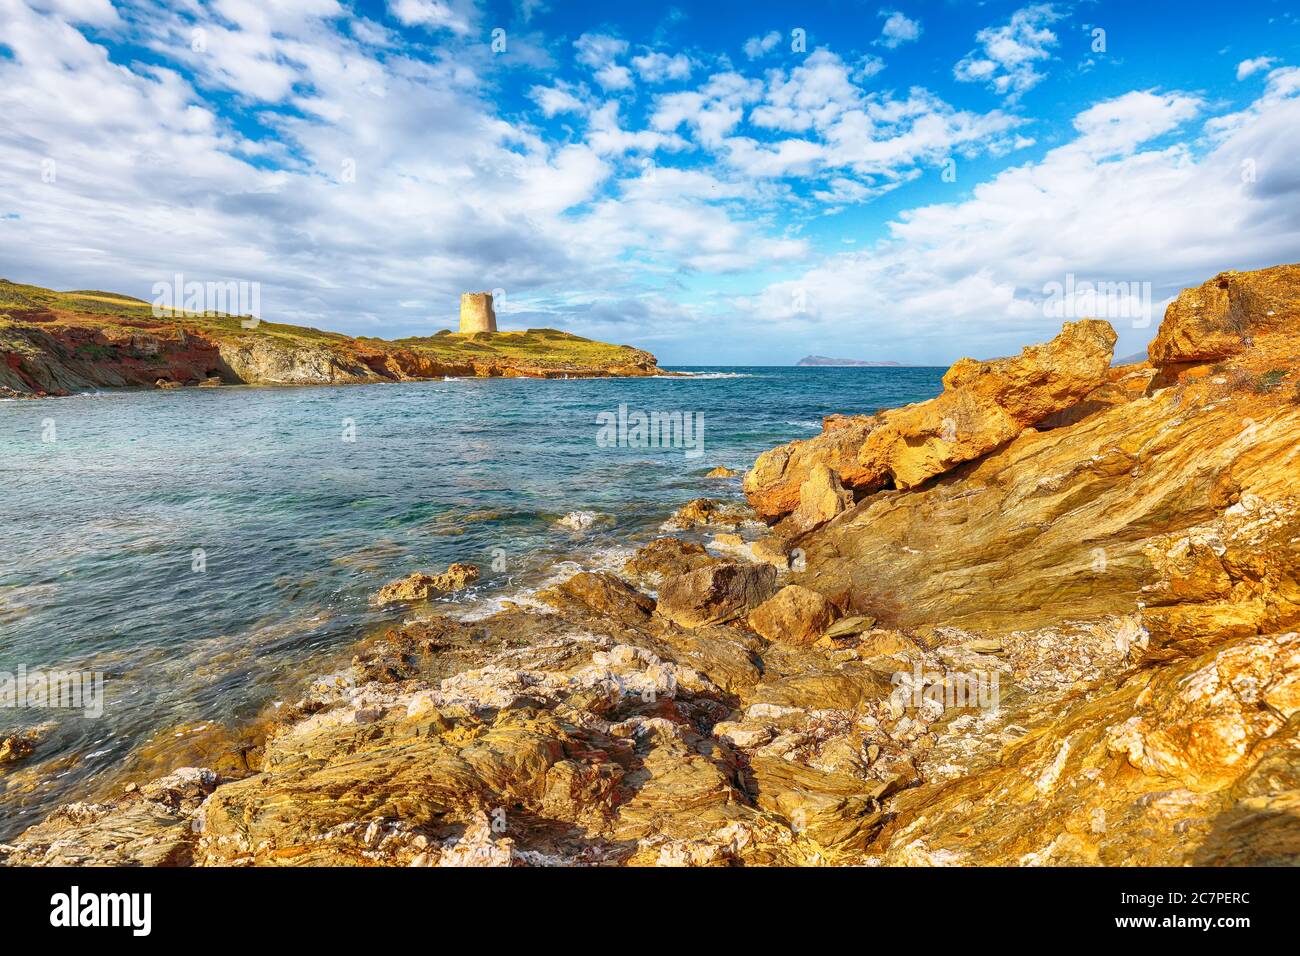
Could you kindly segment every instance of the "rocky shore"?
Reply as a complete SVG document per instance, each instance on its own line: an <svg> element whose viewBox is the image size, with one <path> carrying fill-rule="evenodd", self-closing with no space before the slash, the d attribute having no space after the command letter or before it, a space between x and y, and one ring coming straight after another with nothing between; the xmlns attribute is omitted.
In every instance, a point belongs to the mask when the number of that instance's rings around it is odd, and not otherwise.
<svg viewBox="0 0 1300 956"><path fill-rule="evenodd" d="M1167 312L1147 363L1110 368L1115 334L1104 321L1069 323L1055 339L1007 360L957 362L937 399L875 415L829 417L820 436L767 451L743 479L747 502L693 501L619 571L586 571L480 620L413 607L408 623L363 640L350 664L255 726L234 731L202 766L180 767L101 802L65 805L0 851L8 865L107 864L226 865L1253 865L1300 860L1300 612L1300 265L1246 273L1226 273L1183 293Z"/></svg>
<svg viewBox="0 0 1300 956"><path fill-rule="evenodd" d="M353 337L306 328L227 316L180 314L158 318L147 302L106 293L65 293L0 281L0 397L60 395L97 388L250 385L332 385L468 377L635 377L661 374L653 354L629 347L605 344L553 329L465 334L448 332L396 341Z"/></svg>

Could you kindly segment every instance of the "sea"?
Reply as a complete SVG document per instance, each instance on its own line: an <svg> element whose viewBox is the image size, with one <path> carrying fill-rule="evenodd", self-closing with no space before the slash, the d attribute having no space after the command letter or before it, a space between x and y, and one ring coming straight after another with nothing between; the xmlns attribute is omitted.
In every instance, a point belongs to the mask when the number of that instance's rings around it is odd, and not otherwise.
<svg viewBox="0 0 1300 956"><path fill-rule="evenodd" d="M301 695L309 680L347 663L350 648L367 634L401 621L412 609L370 603L379 586L418 570L438 572L454 561L477 564L483 575L473 587L435 602L436 611L478 617L579 570L617 567L684 502L702 496L740 500L740 479L705 478L718 465L743 473L766 448L819 433L825 414L865 413L931 398L941 390L942 368L680 368L681 376L637 379L470 379L330 387L240 387L103 391L63 398L0 401L0 734L30 734L31 754L0 766L0 843L39 820L61 802L102 797L140 764L131 758L212 725L235 727ZM4 690L48 686L51 674L80 675L82 696L51 700Z"/></svg>

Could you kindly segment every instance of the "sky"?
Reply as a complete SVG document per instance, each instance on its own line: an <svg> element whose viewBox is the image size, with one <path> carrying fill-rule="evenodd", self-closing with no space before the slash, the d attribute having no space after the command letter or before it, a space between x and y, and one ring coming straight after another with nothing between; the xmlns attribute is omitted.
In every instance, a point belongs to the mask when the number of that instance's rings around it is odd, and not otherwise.
<svg viewBox="0 0 1300 956"><path fill-rule="evenodd" d="M1052 336L1066 319L1099 314L1118 329L1118 356L1143 350L1173 295L1222 271L1300 261L1300 14L1290 1L1188 2L864 2L852 0L584 3L549 0L0 0L0 277L61 289L109 289L151 299L155 284L173 280L259 282L263 318L387 339L454 328L460 292L495 289L500 328L551 327L652 350L664 365L786 365L807 354L932 365L1003 355ZM1087 297L1088 283L1113 283L1106 297Z"/></svg>

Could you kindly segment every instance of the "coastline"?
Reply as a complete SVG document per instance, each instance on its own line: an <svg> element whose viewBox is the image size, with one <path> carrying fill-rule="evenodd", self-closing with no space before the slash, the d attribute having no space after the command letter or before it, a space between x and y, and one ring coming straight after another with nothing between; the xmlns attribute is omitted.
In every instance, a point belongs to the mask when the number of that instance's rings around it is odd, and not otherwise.
<svg viewBox="0 0 1300 956"><path fill-rule="evenodd" d="M554 329L458 333L443 330L434 335L386 341L215 313L158 314L144 301L104 294L65 293L0 281L0 396L65 395L81 391L132 386L170 388L234 385L327 385L469 378L647 377L663 375L653 354L631 347L598 342Z"/></svg>
<svg viewBox="0 0 1300 956"><path fill-rule="evenodd" d="M6 864L387 865L1265 864L1289 861L1300 846L1289 767L1300 753L1300 606L1295 602L1300 515L1294 484L1300 393L1284 369L1295 369L1300 266L1216 278L1250 322L1235 341L1198 309L1208 292L1192 289L1171 308L1146 364L1110 369L1114 332L1083 323L1013 359L954 365L939 398L876 415L828 417L820 435L765 452L744 480L748 500L691 501L620 568L579 572L483 617L458 618L421 605L401 624L362 638L346 669L318 680L256 735L206 765L185 767L107 800L64 807L2 849ZM994 703L951 696L973 674L998 691Z"/></svg>

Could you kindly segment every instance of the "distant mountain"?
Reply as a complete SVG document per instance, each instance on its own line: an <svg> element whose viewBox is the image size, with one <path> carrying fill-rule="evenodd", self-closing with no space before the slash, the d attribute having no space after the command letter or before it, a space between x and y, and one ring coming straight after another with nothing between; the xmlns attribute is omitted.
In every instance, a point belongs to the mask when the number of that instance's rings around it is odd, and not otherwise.
<svg viewBox="0 0 1300 956"><path fill-rule="evenodd" d="M795 364L799 367L826 367L830 366L879 367L901 367L901 363L894 361L869 361L850 359L834 358L817 355L810 355L801 359Z"/></svg>
<svg viewBox="0 0 1300 956"><path fill-rule="evenodd" d="M1126 357L1118 357L1114 358L1111 364L1114 367L1137 364L1147 361L1148 357L1147 352L1143 351Z"/></svg>

